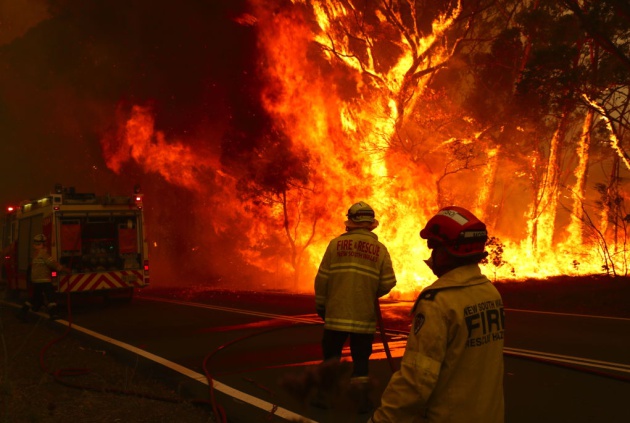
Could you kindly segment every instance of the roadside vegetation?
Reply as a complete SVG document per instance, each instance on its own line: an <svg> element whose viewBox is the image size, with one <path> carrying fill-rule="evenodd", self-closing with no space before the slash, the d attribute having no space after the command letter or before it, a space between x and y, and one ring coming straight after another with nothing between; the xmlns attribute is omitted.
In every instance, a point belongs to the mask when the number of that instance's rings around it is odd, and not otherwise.
<svg viewBox="0 0 630 423"><path fill-rule="evenodd" d="M112 422L156 423L165 422L211 422L211 410L203 405L195 405L185 400L187 394L163 380L157 372L147 372L135 361L116 356L112 352L93 345L89 340L71 335L64 336L64 329L47 319L31 313L26 323L17 318L17 309L0 301L0 423L83 422L87 423ZM5 297L0 290L0 299Z"/></svg>

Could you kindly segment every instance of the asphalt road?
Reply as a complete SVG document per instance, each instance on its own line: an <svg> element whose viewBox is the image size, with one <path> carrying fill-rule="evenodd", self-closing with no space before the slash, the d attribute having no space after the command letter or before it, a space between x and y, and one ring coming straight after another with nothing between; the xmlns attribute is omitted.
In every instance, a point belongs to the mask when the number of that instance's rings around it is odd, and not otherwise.
<svg viewBox="0 0 630 423"><path fill-rule="evenodd" d="M153 356L153 360L165 360L163 364L188 375L178 382L197 395L208 395L207 374L211 377L217 402L224 410L230 422L279 421L366 422L368 415L356 415L353 404L340 394L335 410L322 410L303 405L278 385L279 378L297 374L319 361L322 327L314 313L312 296L267 293L189 292L185 298L167 291L145 290L130 304L115 303L107 305L91 301L74 301L71 321L76 327L86 328ZM627 423L630 419L630 319L612 318L506 310L505 384L506 418L507 423L558 422L584 423L588 422ZM374 393L377 397L385 386L404 349L405 336L393 335L389 340L394 360L388 361L380 345L376 345L370 372L377 379ZM406 332L408 328L410 303L382 303L385 328ZM478 383L483 390L483 379Z"/></svg>

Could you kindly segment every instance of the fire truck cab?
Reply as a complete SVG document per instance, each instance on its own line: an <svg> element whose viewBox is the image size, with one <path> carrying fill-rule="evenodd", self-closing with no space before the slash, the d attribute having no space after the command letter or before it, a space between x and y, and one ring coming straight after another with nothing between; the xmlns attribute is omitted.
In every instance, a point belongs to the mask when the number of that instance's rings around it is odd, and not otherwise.
<svg viewBox="0 0 630 423"><path fill-rule="evenodd" d="M2 226L2 241L3 255L2 278L9 294L16 296L23 292L30 291L29 270L33 254L33 236L42 233L47 237L46 247L53 258L70 270L70 274L52 274L53 283L58 293L98 292L105 294L114 291L130 299L135 289L149 285L149 261L143 214L143 196L136 186L133 195L119 196L97 196L91 193L76 193L74 189L56 185L53 193L35 200L24 201L17 207L9 207Z"/></svg>

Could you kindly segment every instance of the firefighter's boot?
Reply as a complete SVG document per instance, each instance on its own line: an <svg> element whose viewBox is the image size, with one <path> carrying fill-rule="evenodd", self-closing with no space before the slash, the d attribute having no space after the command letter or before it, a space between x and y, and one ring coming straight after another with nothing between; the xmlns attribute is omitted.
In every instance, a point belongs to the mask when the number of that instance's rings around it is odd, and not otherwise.
<svg viewBox="0 0 630 423"><path fill-rule="evenodd" d="M368 377L353 377L350 382L349 393L350 397L356 405L358 414L363 414L371 412L374 408L373 403L370 398L371 386Z"/></svg>
<svg viewBox="0 0 630 423"><path fill-rule="evenodd" d="M334 408L334 402L340 391L341 383L345 373L346 375L350 367L349 363L345 362L341 362L337 359L330 359L313 368L314 375L313 378L316 383L316 392L310 403L313 406L322 409L327 409Z"/></svg>
<svg viewBox="0 0 630 423"><path fill-rule="evenodd" d="M315 383L312 372L307 371L300 374L289 374L285 375L279 380L279 384L287 393L298 401L302 406L306 406L308 397L316 384Z"/></svg>
<svg viewBox="0 0 630 423"><path fill-rule="evenodd" d="M333 408L331 393L325 391L321 389L317 389L317 390L313 398L311 399L310 404L314 407L325 410Z"/></svg>
<svg viewBox="0 0 630 423"><path fill-rule="evenodd" d="M335 389L335 377L336 369L339 363L336 360L325 362L309 370L312 374L311 378L314 382L314 385L316 389L314 395L310 401L310 405L322 409L328 409L333 408L332 399L333 393Z"/></svg>

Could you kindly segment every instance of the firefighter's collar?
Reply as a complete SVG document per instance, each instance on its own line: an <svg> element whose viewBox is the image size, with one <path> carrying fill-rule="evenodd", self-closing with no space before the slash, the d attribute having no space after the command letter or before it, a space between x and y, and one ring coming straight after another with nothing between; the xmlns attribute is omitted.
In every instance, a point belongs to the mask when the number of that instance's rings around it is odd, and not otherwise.
<svg viewBox="0 0 630 423"><path fill-rule="evenodd" d="M367 235L374 238L374 239L378 240L378 236L370 230L369 229L361 228L357 228L355 229L351 229L344 233L342 236L347 235L354 235L358 234Z"/></svg>
<svg viewBox="0 0 630 423"><path fill-rule="evenodd" d="M430 285L427 289L439 289L455 287L476 285L488 282L488 278L480 272L481 270L478 264L467 265L458 267L447 272Z"/></svg>

